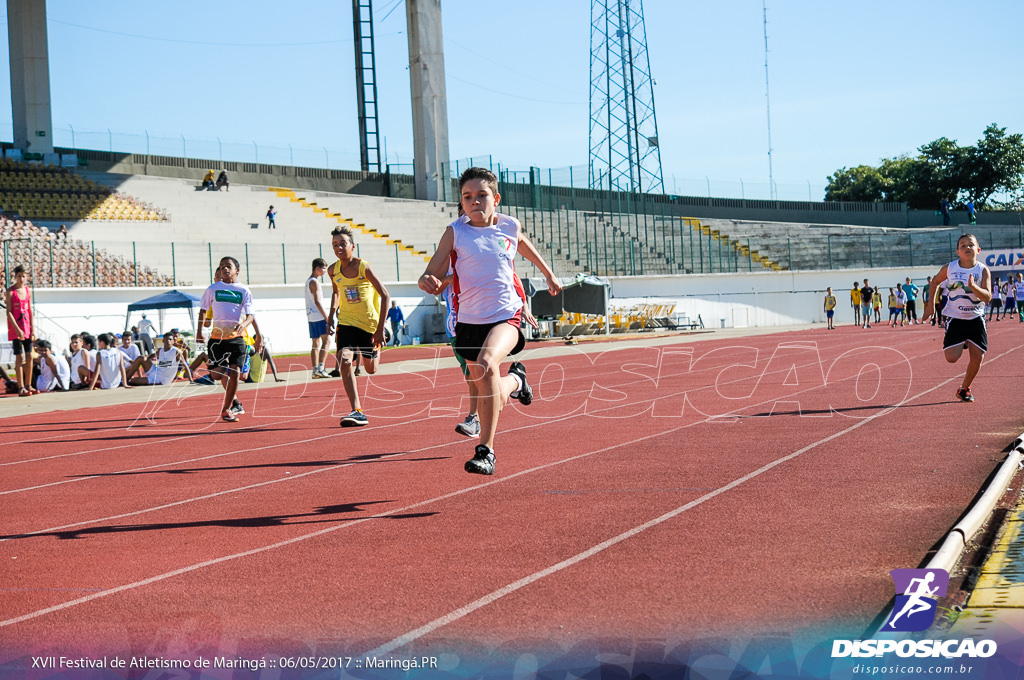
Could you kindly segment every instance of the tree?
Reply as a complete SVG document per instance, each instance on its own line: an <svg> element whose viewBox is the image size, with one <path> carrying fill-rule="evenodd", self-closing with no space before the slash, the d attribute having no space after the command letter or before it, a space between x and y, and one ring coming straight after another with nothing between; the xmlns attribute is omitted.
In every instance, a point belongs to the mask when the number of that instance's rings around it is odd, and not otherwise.
<svg viewBox="0 0 1024 680"><path fill-rule="evenodd" d="M825 200L862 201L905 201L913 209L935 209L944 197L960 208L971 199L980 210L992 203L997 206L1014 203L1024 187L1024 134L1006 134L1006 129L993 124L987 127L981 140L974 146L961 147L956 142L944 137L919 147L917 157L901 156L882 160L878 168L862 165L852 169L842 168L828 178ZM1009 201L993 202L992 197L997 194L1010 197Z"/></svg>
<svg viewBox="0 0 1024 680"><path fill-rule="evenodd" d="M828 184L825 197L825 201L842 201L871 202L884 200L885 192L885 182L879 170L867 165L861 165L850 169L842 168L828 178Z"/></svg>

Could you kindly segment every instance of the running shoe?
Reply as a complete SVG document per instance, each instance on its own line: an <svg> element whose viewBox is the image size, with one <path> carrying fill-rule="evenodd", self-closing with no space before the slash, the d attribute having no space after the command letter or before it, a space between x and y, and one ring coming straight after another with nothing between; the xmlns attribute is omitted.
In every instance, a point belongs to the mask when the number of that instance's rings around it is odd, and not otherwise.
<svg viewBox="0 0 1024 680"><path fill-rule="evenodd" d="M329 377L317 368L312 369L312 379L321 379Z"/></svg>
<svg viewBox="0 0 1024 680"><path fill-rule="evenodd" d="M476 446L474 457L465 463L465 469L468 473L487 475L493 475L495 467L495 456L492 450L486 445L481 444Z"/></svg>
<svg viewBox="0 0 1024 680"><path fill-rule="evenodd" d="M229 411L236 415L240 415L245 414L244 408L241 402L236 398L233 403Z"/></svg>
<svg viewBox="0 0 1024 680"><path fill-rule="evenodd" d="M474 414L466 417L464 421L455 426L455 431L458 433L468 437L474 437L479 435L481 427L478 416Z"/></svg>
<svg viewBox="0 0 1024 680"><path fill-rule="evenodd" d="M213 378L208 374L194 380L195 384L211 386L215 384Z"/></svg>
<svg viewBox="0 0 1024 680"><path fill-rule="evenodd" d="M231 410L226 410L222 412L221 419L226 422L238 422L239 420L238 416Z"/></svg>
<svg viewBox="0 0 1024 680"><path fill-rule="evenodd" d="M961 401L966 402L974 402L975 400L971 391L970 388L961 387L957 391L956 395Z"/></svg>
<svg viewBox="0 0 1024 680"><path fill-rule="evenodd" d="M337 378L341 377L340 369L336 368L331 371L331 372L327 374L330 377Z"/></svg>
<svg viewBox="0 0 1024 680"><path fill-rule="evenodd" d="M360 376L362 372L360 367L358 365L354 370L354 375L356 376Z"/></svg>
<svg viewBox="0 0 1024 680"><path fill-rule="evenodd" d="M354 427L363 426L368 424L368 418L361 410L355 410L340 420L340 427Z"/></svg>
<svg viewBox="0 0 1024 680"><path fill-rule="evenodd" d="M533 398L533 392L526 379L526 373L525 368L521 362L513 362L509 369L509 374L515 374L521 379L522 387L509 395L517 399L522 405L531 405Z"/></svg>

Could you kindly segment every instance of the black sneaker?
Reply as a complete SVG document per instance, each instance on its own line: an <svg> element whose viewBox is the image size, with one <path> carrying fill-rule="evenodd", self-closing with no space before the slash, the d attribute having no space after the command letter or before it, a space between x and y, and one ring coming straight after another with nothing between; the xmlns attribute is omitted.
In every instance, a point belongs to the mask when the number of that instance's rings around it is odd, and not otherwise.
<svg viewBox="0 0 1024 680"><path fill-rule="evenodd" d="M533 398L533 393L532 388L527 384L525 367L519 362L513 362L509 369L509 374L514 374L518 376L522 383L522 387L517 391L515 391L509 395L517 398L520 403L524 405L531 405Z"/></svg>
<svg viewBox="0 0 1024 680"><path fill-rule="evenodd" d="M470 473L486 475L493 475L495 467L495 456L492 450L485 445L480 444L476 446L474 457L465 463L465 470Z"/></svg>
<svg viewBox="0 0 1024 680"><path fill-rule="evenodd" d="M230 409L229 408L230 412L236 415L240 415L245 414L244 408L241 402L237 398L233 400L233 403Z"/></svg>
<svg viewBox="0 0 1024 680"><path fill-rule="evenodd" d="M336 368L333 370L328 374L330 377L337 378L341 377L340 369Z"/></svg>
<svg viewBox="0 0 1024 680"><path fill-rule="evenodd" d="M974 402L975 400L971 392L970 388L961 387L957 391L956 395L961 401L966 402Z"/></svg>

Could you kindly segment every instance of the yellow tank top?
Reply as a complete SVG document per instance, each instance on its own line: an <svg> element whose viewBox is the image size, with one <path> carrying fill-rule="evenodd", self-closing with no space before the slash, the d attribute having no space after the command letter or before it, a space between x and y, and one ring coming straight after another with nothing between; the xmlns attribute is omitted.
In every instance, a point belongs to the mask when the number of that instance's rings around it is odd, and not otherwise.
<svg viewBox="0 0 1024 680"><path fill-rule="evenodd" d="M333 265L334 272L332 278L340 293L337 324L359 328L370 333L376 332L380 315L380 297L378 292L365 277L366 260L360 260L358 275L354 279L342 275L340 261Z"/></svg>

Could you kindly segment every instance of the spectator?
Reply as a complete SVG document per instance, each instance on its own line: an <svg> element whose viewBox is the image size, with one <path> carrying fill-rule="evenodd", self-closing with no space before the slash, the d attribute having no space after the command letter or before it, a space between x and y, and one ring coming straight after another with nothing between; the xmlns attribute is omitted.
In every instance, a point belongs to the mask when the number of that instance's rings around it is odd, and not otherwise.
<svg viewBox="0 0 1024 680"><path fill-rule="evenodd" d="M387 314L387 317L392 327L393 346L401 346L399 334L404 324L405 318L402 310L398 307L396 302L392 299L390 308Z"/></svg>
<svg viewBox="0 0 1024 680"><path fill-rule="evenodd" d="M905 295L906 303L905 312L908 321L911 321L914 325L918 324L918 317L916 307L916 303L917 295L920 289L912 281L910 277L906 277L905 283L901 286Z"/></svg>
<svg viewBox="0 0 1024 680"><path fill-rule="evenodd" d="M5 390L7 394L17 394L19 391L18 383L14 380L10 378L6 371L0 366L0 378L5 382Z"/></svg>
<svg viewBox="0 0 1024 680"><path fill-rule="evenodd" d="M51 343L46 340L36 340L35 347L39 357L39 367L40 373L37 383L37 389L41 392L65 391L70 389L71 370L67 361L63 355L57 355L53 353Z"/></svg>
<svg viewBox="0 0 1024 680"><path fill-rule="evenodd" d="M216 188L214 178L214 172L211 168L204 177L202 184L202 188L208 190L215 190Z"/></svg>
<svg viewBox="0 0 1024 680"><path fill-rule="evenodd" d="M84 346L82 335L74 333L70 340L70 366L71 374L69 390L87 389L91 382L93 364L91 354Z"/></svg>
<svg viewBox="0 0 1024 680"><path fill-rule="evenodd" d="M228 177L226 171L222 169L219 174L216 180L216 187L218 191L222 188L226 191L230 190L229 189L229 182Z"/></svg>
<svg viewBox="0 0 1024 680"><path fill-rule="evenodd" d="M943 198L940 203L941 211L943 218L943 226L949 226L950 222L950 205L949 201L945 198Z"/></svg>
<svg viewBox="0 0 1024 680"><path fill-rule="evenodd" d="M968 216L969 224L973 225L977 225L975 207L973 200L969 200L966 205Z"/></svg>
<svg viewBox="0 0 1024 680"><path fill-rule="evenodd" d="M327 264L323 258L317 258L312 261L311 276L307 279L304 291L308 326L311 343L311 350L310 354L312 369L312 379L318 379L330 377L325 369L326 358L329 344L329 337L333 329L322 304L322 286L319 280L326 272Z"/></svg>
<svg viewBox="0 0 1024 680"><path fill-rule="evenodd" d="M268 229L276 229L275 217L277 213L273 205L270 205L268 210L266 214L268 221Z"/></svg>
<svg viewBox="0 0 1024 680"><path fill-rule="evenodd" d="M66 239L68 235L68 230L65 224L61 224L57 232L57 237L61 239Z"/></svg>
<svg viewBox="0 0 1024 680"><path fill-rule="evenodd" d="M139 338L143 344L143 350L147 355L151 354L156 350L153 341L153 337L154 325L143 312L142 319L138 325L138 330Z"/></svg>
<svg viewBox="0 0 1024 680"><path fill-rule="evenodd" d="M141 352L138 347L132 340L132 333L126 332L120 336L121 342L119 349L123 356L123 363L126 369L126 377L131 380L136 370L130 370L134 362L140 358Z"/></svg>
<svg viewBox="0 0 1024 680"><path fill-rule="evenodd" d="M132 364L131 373L142 368L142 375L130 379L130 384L136 386L159 385L166 385L172 383L178 374L179 370L185 370L190 383L193 378L182 349L174 344L174 332L166 332L163 337L163 347L155 353L146 357L140 357Z"/></svg>
<svg viewBox="0 0 1024 680"><path fill-rule="evenodd" d="M15 362L15 376L19 386L19 396L27 396L38 392L31 382L32 368L33 312L31 302L31 290L27 285L28 275L22 264L13 268L14 284L7 292L5 303L7 311L8 337L12 345Z"/></svg>
<svg viewBox="0 0 1024 680"><path fill-rule="evenodd" d="M122 355L118 349L113 346L114 338L111 334L103 333L98 336L99 349L97 354L96 365L90 385L90 389L111 389L120 386L131 388L126 379L126 372L122 362Z"/></svg>

